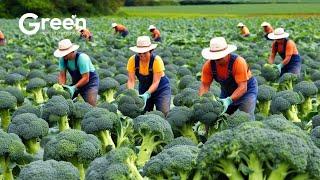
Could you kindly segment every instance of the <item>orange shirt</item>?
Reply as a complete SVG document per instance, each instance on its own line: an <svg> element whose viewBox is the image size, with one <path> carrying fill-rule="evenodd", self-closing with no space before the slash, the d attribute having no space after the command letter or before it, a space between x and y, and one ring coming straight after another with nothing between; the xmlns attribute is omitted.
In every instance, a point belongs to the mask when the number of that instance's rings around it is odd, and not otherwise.
<svg viewBox="0 0 320 180"><path fill-rule="evenodd" d="M156 39L156 38L160 37L160 31L158 29L154 29L154 31L152 33L152 38Z"/></svg>
<svg viewBox="0 0 320 180"><path fill-rule="evenodd" d="M4 35L0 30L0 39L5 39Z"/></svg>
<svg viewBox="0 0 320 180"><path fill-rule="evenodd" d="M119 24L115 27L115 31L118 32L122 32L126 30L126 27L120 24Z"/></svg>
<svg viewBox="0 0 320 180"><path fill-rule="evenodd" d="M299 54L295 43L293 42L295 41L289 40L287 41L286 50L286 56L289 55L297 55ZM272 54L274 54L275 55L278 51L278 53L283 52L283 44L278 43L278 49L275 49L275 40L272 44Z"/></svg>
<svg viewBox="0 0 320 180"><path fill-rule="evenodd" d="M87 39L89 39L89 38L91 35L90 31L87 29L83 29L83 31L81 35L83 37Z"/></svg>
<svg viewBox="0 0 320 180"><path fill-rule="evenodd" d="M249 29L245 26L241 28L241 34L244 35L249 35L250 34Z"/></svg>
<svg viewBox="0 0 320 180"><path fill-rule="evenodd" d="M252 77L251 71L247 69L249 68L244 58L238 56L236 60L233 65L232 72L232 74L237 84L248 80ZM213 79L213 77L210 60L207 60L204 64L202 70L201 82L208 84L212 83ZM221 79L227 79L228 77L228 62L227 64L223 66L216 64L217 74L217 76Z"/></svg>
<svg viewBox="0 0 320 180"><path fill-rule="evenodd" d="M267 26L264 28L264 32L267 34L272 33L273 32L273 28L271 26Z"/></svg>

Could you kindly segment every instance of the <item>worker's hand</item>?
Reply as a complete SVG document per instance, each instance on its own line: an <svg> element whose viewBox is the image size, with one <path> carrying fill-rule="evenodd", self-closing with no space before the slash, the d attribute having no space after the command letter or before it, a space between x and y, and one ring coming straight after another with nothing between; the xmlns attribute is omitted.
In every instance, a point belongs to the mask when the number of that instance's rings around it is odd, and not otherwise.
<svg viewBox="0 0 320 180"><path fill-rule="evenodd" d="M147 91L143 94L138 96L140 97L144 100L144 104L143 109L145 108L147 100L151 97L151 94Z"/></svg>
<svg viewBox="0 0 320 180"><path fill-rule="evenodd" d="M74 94L77 89L77 87L75 85L71 86L67 85L63 85L63 87L65 87L69 92L71 96L72 98Z"/></svg>
<svg viewBox="0 0 320 180"><path fill-rule="evenodd" d="M277 64L276 66L278 69L280 73L283 66L283 64L281 63L279 64Z"/></svg>
<svg viewBox="0 0 320 180"><path fill-rule="evenodd" d="M233 101L232 101L231 97L226 97L228 98L220 99L220 100L222 103L224 107L224 109L222 113L221 114L225 113L227 110L229 106Z"/></svg>

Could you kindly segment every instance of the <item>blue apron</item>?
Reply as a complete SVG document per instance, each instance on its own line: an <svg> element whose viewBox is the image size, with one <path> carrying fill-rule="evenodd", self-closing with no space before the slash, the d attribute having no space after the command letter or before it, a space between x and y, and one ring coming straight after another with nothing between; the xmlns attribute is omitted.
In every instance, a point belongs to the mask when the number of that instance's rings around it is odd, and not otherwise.
<svg viewBox="0 0 320 180"><path fill-rule="evenodd" d="M285 73L287 73L300 74L301 68L301 59L299 54L295 55L292 55L290 60L288 64L287 64L282 67L280 76L281 76ZM283 45L283 50L282 52L278 52L278 43L276 42L275 41L275 45L276 53L277 51L283 60L286 56L286 47L288 39L285 39L285 41Z"/></svg>
<svg viewBox="0 0 320 180"><path fill-rule="evenodd" d="M227 114L231 114L239 108L241 110L250 114L254 120L254 112L256 101L258 90L258 85L255 77L252 76L248 81L247 84L247 92L240 98L236 101L235 101L228 107ZM235 90L236 90L238 86L234 78L232 73L233 65L236 60L238 56L239 55L233 54L231 54L231 57L228 64L228 78L224 80L219 78L217 74L216 63L212 60L210 61L211 65L212 73L214 80L218 82L221 86L221 93L220 98L226 98L232 95Z"/></svg>
<svg viewBox="0 0 320 180"><path fill-rule="evenodd" d="M121 32L121 36L124 37L125 37L129 34L128 30L125 30Z"/></svg>
<svg viewBox="0 0 320 180"><path fill-rule="evenodd" d="M171 91L169 80L169 79L166 75L162 77L161 78L157 90L151 94L151 96L147 101L146 108L145 106L145 111L151 111L153 110L153 106L156 105L156 109L161 111L166 115L168 112L170 107ZM143 94L144 93L149 89L153 82L153 65L156 55L152 52L151 55L148 70L149 68L149 74L147 75L143 75L139 73L140 63L140 59L138 55L135 55L135 74L137 77L139 81L139 94Z"/></svg>
<svg viewBox="0 0 320 180"><path fill-rule="evenodd" d="M85 101L87 101L86 99L88 91L89 90L93 88L97 88L98 90L99 84L99 79L98 75L95 71L93 72L89 72L89 82L85 85L79 88L78 89L74 94L74 95L72 98L72 99L78 96L79 92ZM76 55L75 61L75 65L76 69L74 70L72 70L67 66L68 60L64 60L64 64L69 73L72 78L72 85L75 85L82 77L78 67L78 59L81 52L77 52Z"/></svg>

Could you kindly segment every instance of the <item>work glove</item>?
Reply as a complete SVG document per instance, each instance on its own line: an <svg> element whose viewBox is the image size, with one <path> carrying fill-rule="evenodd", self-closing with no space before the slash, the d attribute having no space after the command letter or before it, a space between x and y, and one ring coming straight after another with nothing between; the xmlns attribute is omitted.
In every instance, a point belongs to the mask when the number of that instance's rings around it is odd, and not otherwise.
<svg viewBox="0 0 320 180"><path fill-rule="evenodd" d="M232 101L231 97L226 97L228 98L220 99L221 103L222 102L224 109L222 113L221 114L225 113L227 110L229 106L233 101Z"/></svg>
<svg viewBox="0 0 320 180"><path fill-rule="evenodd" d="M281 63L279 64L277 64L276 66L278 69L280 73L283 66L283 64Z"/></svg>
<svg viewBox="0 0 320 180"><path fill-rule="evenodd" d="M144 104L143 109L145 108L147 100L151 97L151 94L147 91L143 94L138 96L140 97L144 100Z"/></svg>
<svg viewBox="0 0 320 180"><path fill-rule="evenodd" d="M67 89L69 92L71 96L72 98L74 94L77 89L77 87L75 85L71 86L67 85L63 85L63 87Z"/></svg>

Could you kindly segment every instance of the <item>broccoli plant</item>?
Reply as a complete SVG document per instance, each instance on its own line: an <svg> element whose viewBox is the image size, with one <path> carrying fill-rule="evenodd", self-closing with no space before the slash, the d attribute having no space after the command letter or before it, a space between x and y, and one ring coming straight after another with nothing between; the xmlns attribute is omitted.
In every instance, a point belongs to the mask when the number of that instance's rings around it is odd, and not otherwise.
<svg viewBox="0 0 320 180"><path fill-rule="evenodd" d="M61 95L66 99L70 99L71 97L70 98L70 94L69 92L64 90L63 86L59 84L54 84L53 86L48 88L46 92L47 95L49 99L53 97L54 96Z"/></svg>
<svg viewBox="0 0 320 180"><path fill-rule="evenodd" d="M270 86L266 85L261 85L258 87L258 91L257 100L258 98L257 108L259 112L260 113L265 116L268 116L269 114L271 103L271 101L273 97L276 93L276 89ZM290 73L285 73L288 74Z"/></svg>
<svg viewBox="0 0 320 180"><path fill-rule="evenodd" d="M312 128L311 134L311 138L316 146L319 148L320 148L320 126L315 127L313 130Z"/></svg>
<svg viewBox="0 0 320 180"><path fill-rule="evenodd" d="M45 145L44 150L44 154L43 159L46 160L53 159L59 161L67 161L72 163L79 171L80 175L80 179L83 180L85 176L85 169L84 167L88 166L90 162L101 155L102 148L99 139L93 135L87 134L85 132L78 130L68 129L61 132L54 137Z"/></svg>
<svg viewBox="0 0 320 180"><path fill-rule="evenodd" d="M111 102L115 100L114 98L115 94L119 88L120 86L120 84L114 79L110 77L108 77L101 80L100 79L99 90L99 94L103 97L105 101L110 103Z"/></svg>
<svg viewBox="0 0 320 180"><path fill-rule="evenodd" d="M157 115L150 114L148 115L141 115L135 118L133 122L134 123L133 127L136 134L137 133L138 134L136 138L140 137L142 140L141 145L138 156L137 163L138 167L143 167L146 162L150 159L151 155L152 152L160 145L166 144L172 140L173 138L173 133L170 124L164 119Z"/></svg>
<svg viewBox="0 0 320 180"><path fill-rule="evenodd" d="M136 91L131 89L128 89L123 92L117 97L117 102L119 111L125 116L127 116L131 118L134 118L140 115L143 111L144 102L143 102L142 98L139 97Z"/></svg>
<svg viewBox="0 0 320 180"><path fill-rule="evenodd" d="M192 107L192 106L196 100L200 98L199 94L198 96L198 91L190 88L186 88L184 89L174 97L173 102L174 105L177 106L181 106Z"/></svg>
<svg viewBox="0 0 320 180"><path fill-rule="evenodd" d="M17 162L23 157L25 149L24 145L19 137L15 134L11 133L7 133L0 129L0 170L1 168L0 179L2 174L2 179L7 180L11 180L15 178L13 178L12 169L12 164L16 163Z"/></svg>
<svg viewBox="0 0 320 180"><path fill-rule="evenodd" d="M297 75L292 73L284 73L279 79L279 85L278 90L280 91L289 90L293 90L293 84L297 79Z"/></svg>
<svg viewBox="0 0 320 180"><path fill-rule="evenodd" d="M73 104L73 106L72 110L69 115L69 124L72 129L76 129L81 130L81 122L83 119L86 113L90 111L90 110L94 107L89 104L85 102L77 101L77 102Z"/></svg>
<svg viewBox="0 0 320 180"><path fill-rule="evenodd" d="M0 97L1 101L0 102L0 110L1 124L1 128L5 131L7 131L9 125L11 120L10 111L11 110L16 108L17 104L17 99L9 93L4 91L0 91Z"/></svg>
<svg viewBox="0 0 320 180"><path fill-rule="evenodd" d="M41 117L41 113L40 108L31 104L26 104L21 106L17 109L16 109L12 115L12 119L13 118L18 115L20 114L27 113L31 113L36 115L37 117Z"/></svg>
<svg viewBox="0 0 320 180"><path fill-rule="evenodd" d="M30 80L29 81L26 87L26 91L33 94L33 100L38 104L40 104L44 102L44 100L42 90L46 85L46 81L40 78L34 78Z"/></svg>
<svg viewBox="0 0 320 180"><path fill-rule="evenodd" d="M62 131L70 128L69 125L68 119L68 115L70 112L68 101L62 96L60 95L58 96L54 96L50 99L44 104L43 109L42 117L50 124L50 122L56 122L58 123L59 131Z"/></svg>
<svg viewBox="0 0 320 180"><path fill-rule="evenodd" d="M143 174L152 179L158 179L156 180L165 179L169 179L178 178L181 180L186 180L192 177L195 179L201 179L200 173L197 170L197 157L200 150L195 146L181 145L177 145L165 150L154 156L147 162L143 168Z"/></svg>
<svg viewBox="0 0 320 180"><path fill-rule="evenodd" d="M317 128L315 127L320 126L320 115L316 115L314 116L313 116L311 120L312 124L312 128Z"/></svg>
<svg viewBox="0 0 320 180"><path fill-rule="evenodd" d="M282 113L287 119L292 121L295 122L301 122L301 121L298 116L298 110L297 105L301 103L303 99L298 93L290 90L285 90L287 91L281 91L275 94L275 95L272 100L271 105L271 109L270 107L271 113L276 114Z"/></svg>
<svg viewBox="0 0 320 180"><path fill-rule="evenodd" d="M274 83L279 77L280 73L276 66L274 64L270 65L272 64L266 64L262 67L261 72L261 74L265 79L266 80L270 82L270 83Z"/></svg>
<svg viewBox="0 0 320 180"><path fill-rule="evenodd" d="M15 97L16 97L17 101L17 105L18 107L22 105L24 102L25 98L23 92L16 87L10 86L8 86L2 89L1 87L0 91L4 91L8 92Z"/></svg>
<svg viewBox="0 0 320 180"><path fill-rule="evenodd" d="M11 124L9 125L8 132L17 134L22 140L22 141L25 145L27 152L31 154L35 154L39 151L40 147L40 139L48 134L49 128L48 123L44 120L31 113L23 113L25 114L16 115L12 120Z"/></svg>
<svg viewBox="0 0 320 180"><path fill-rule="evenodd" d="M191 139L194 143L198 144L198 140L196 134L193 130L193 127L195 123L192 118L193 114L192 110L184 106L175 106L177 107L173 107L169 112L167 116L167 120L170 124L174 132L177 132L183 136Z"/></svg>
<svg viewBox="0 0 320 180"><path fill-rule="evenodd" d="M318 91L318 89L316 85L312 82L305 81L301 81L294 86L294 91L302 94L304 98L304 101L300 104L298 106L299 111L299 115L301 118L305 118L309 113L313 111L312 98L312 97L317 95Z"/></svg>
<svg viewBox="0 0 320 180"><path fill-rule="evenodd" d="M194 76L190 75L185 75L187 76L183 76L180 80L178 86L179 89L182 90L188 87L193 84L196 80Z"/></svg>
<svg viewBox="0 0 320 180"><path fill-rule="evenodd" d="M10 73L12 74L8 74L5 78L5 83L9 85L17 87L20 90L24 90L24 84L25 78L24 76L17 73Z"/></svg>
<svg viewBox="0 0 320 180"><path fill-rule="evenodd" d="M69 162L60 161L52 160L42 161L44 160L39 160L37 161L31 162L31 163L22 168L18 178L20 180L33 180L54 179L61 179L76 180L80 179L80 175L78 169L76 168Z"/></svg>
<svg viewBox="0 0 320 180"><path fill-rule="evenodd" d="M102 144L103 150L105 151L109 149L109 145L112 149L116 148L113 140L111 136L112 131L114 131L116 124L118 124L120 120L117 114L108 111L108 110L100 108L93 108L87 113L85 115L82 121L81 122L81 126L82 130L86 132L86 133L93 134L98 137Z"/></svg>

